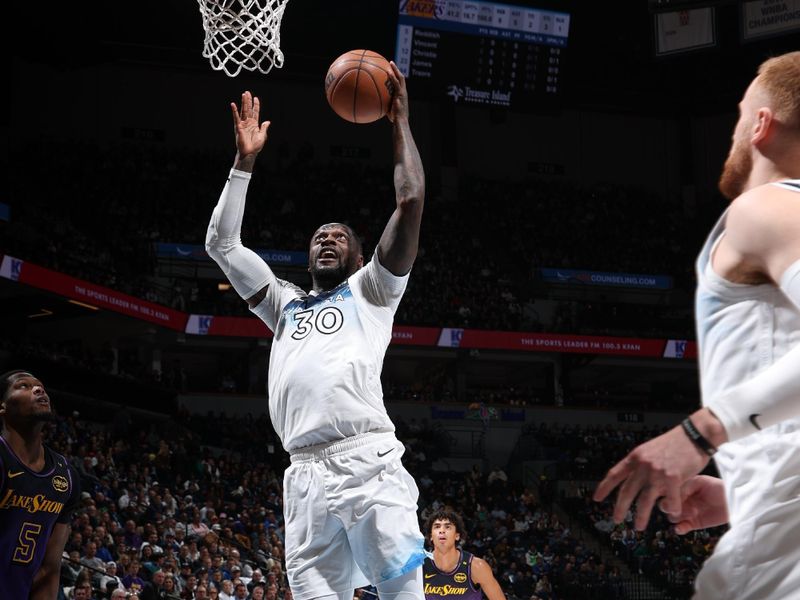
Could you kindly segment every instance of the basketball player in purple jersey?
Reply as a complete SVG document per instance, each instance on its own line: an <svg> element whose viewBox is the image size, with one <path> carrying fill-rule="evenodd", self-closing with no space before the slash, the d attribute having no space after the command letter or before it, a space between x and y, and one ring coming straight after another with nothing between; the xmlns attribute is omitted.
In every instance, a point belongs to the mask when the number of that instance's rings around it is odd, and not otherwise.
<svg viewBox="0 0 800 600"><path fill-rule="evenodd" d="M507 600L487 561L463 550L457 544L465 538L465 528L460 514L443 508L430 516L425 525L425 531L433 546L433 556L426 558L423 565L424 581L424 589L426 600L452 600L455 596L456 600L481 600L483 594L490 600Z"/></svg>
<svg viewBox="0 0 800 600"><path fill-rule="evenodd" d="M731 203L710 233L696 263L698 285L695 304L703 407L670 431L636 448L608 472L595 491L594 500L601 501L618 487L614 518L619 523L635 500L637 529L645 529L654 504L667 514L679 534L726 523L730 524L696 578L694 599L783 600L800 598L800 404L800 51L764 60L739 104L739 117L718 187ZM698 475L713 456L721 478Z"/></svg>
<svg viewBox="0 0 800 600"><path fill-rule="evenodd" d="M0 599L53 600L57 597L62 553L70 531L69 516L79 501L78 477L66 459L43 444L43 426L54 418L48 395L40 381L29 372L17 370L0 375L0 417L4 423L0 435Z"/></svg>

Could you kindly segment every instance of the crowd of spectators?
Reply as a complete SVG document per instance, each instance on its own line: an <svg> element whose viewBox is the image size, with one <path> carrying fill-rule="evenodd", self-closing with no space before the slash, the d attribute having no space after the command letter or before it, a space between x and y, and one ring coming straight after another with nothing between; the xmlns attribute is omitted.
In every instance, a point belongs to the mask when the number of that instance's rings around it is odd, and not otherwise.
<svg viewBox="0 0 800 600"><path fill-rule="evenodd" d="M622 575L617 567L610 565L583 543L580 537L553 512L538 486L528 486L508 476L502 468L494 467L487 474L474 467L470 473L434 472L428 466L432 461L420 461L412 450L405 458L417 480L420 490L420 517L423 522L431 513L443 505L453 507L463 515L467 531L466 539L462 539L462 547L489 562L507 598L523 600L547 600L624 599ZM416 436L407 433L406 444L413 444Z"/></svg>
<svg viewBox="0 0 800 600"><path fill-rule="evenodd" d="M550 470L550 478L569 483L562 488L560 502L587 530L595 532L602 542L612 547L615 554L625 560L633 572L644 575L681 597L689 597L692 582L703 562L710 554L726 527L719 527L696 531L684 536L677 535L665 516L659 511L654 511L647 529L643 531L636 531L633 526L633 512L629 511L621 524L613 523L613 498L600 503L592 501L593 483L602 478L607 470L636 446L664 432L664 427L624 426L588 426L540 423L526 427L525 438L535 443L526 446L530 458L550 462L554 468Z"/></svg>
<svg viewBox="0 0 800 600"><path fill-rule="evenodd" d="M662 587L681 597L690 597L693 580L703 563L710 554L726 527L719 527L695 531L683 536L677 535L666 517L659 511L655 511L646 530L637 532L633 526L633 515L630 510L621 524L614 524L612 517L613 505L609 500L598 504L591 499L591 490L579 488L577 495L564 499L564 506L586 526L593 528L606 544L610 544L616 555L625 560L634 573L645 575Z"/></svg>
<svg viewBox="0 0 800 600"><path fill-rule="evenodd" d="M618 389L611 389L601 382L579 384L573 382L569 374L563 374L557 387L548 386L547 382L507 384L493 379L466 382L459 393L456 383L458 373L453 364L436 365L430 360L428 368L411 382L405 382L385 374L382 378L384 399L390 405L397 402L444 405L449 404L489 407L495 410L522 410L548 406L583 407L604 410L659 410L670 411L691 410L698 402L696 395L685 395L676 390L662 389L659 394L641 392L622 395ZM115 389L129 387L132 383L161 390L163 395L172 397L177 393L223 393L264 396L266 384L262 378L255 384L249 381L250 371L241 366L250 361L248 351L214 359L221 375L217 378L207 371L198 375L198 368L172 359L163 361L160 370L155 370L137 355L136 348L118 347L116 343L107 343L97 350L79 340L72 339L60 341L9 335L0 341L0 353L11 353L24 358L23 362L40 361L49 366L56 364L86 376L108 375L107 384ZM265 375L262 356L254 366L256 374ZM233 365L226 371L224 357ZM457 367L469 372L469 364Z"/></svg>
<svg viewBox="0 0 800 600"><path fill-rule="evenodd" d="M180 362L176 361L163 365L161 370L154 370L152 365L143 360L139 349L132 344L121 346L118 339L107 339L98 347L84 340L75 338L57 339L21 334L6 330L6 336L0 340L0 352L5 352L29 359L42 360L88 373L111 375L121 380L133 381L178 392L185 392L188 388L187 371Z"/></svg>
<svg viewBox="0 0 800 600"><path fill-rule="evenodd" d="M617 389L612 389L600 382L573 385L569 375L561 376L561 384L552 389L546 385L506 384L495 382L477 383L466 386L462 395L458 394L452 377L441 377L438 371L420 377L417 381L407 384L390 381L384 382L384 396L388 402L398 401L443 404L455 402L485 406L499 406L521 409L545 406L557 406L582 407L606 410L620 410L643 411L660 410L672 412L691 409L697 406L697 397L691 394L687 395L676 389L666 389L657 394L641 392L629 392L624 395Z"/></svg>
<svg viewBox="0 0 800 600"><path fill-rule="evenodd" d="M664 432L664 427L651 427L632 425L613 425L591 426L572 424L550 424L540 423L535 425L528 425L524 431L523 439L533 442L526 451L530 459L551 462L557 467L554 477L560 480L600 481L609 467L619 461L630 449Z"/></svg>
<svg viewBox="0 0 800 600"><path fill-rule="evenodd" d="M692 338L693 334L689 296L678 302L623 302L605 292L584 289L580 296L558 299L554 309L541 310L542 302L552 294L536 281L539 268L581 269L625 273L671 275L679 289L691 289L694 256L701 243L707 222L651 191L605 183L589 186L567 181L495 181L463 175L456 194L442 194L431 184L417 267L397 316L400 324L520 330ZM232 290L220 291L214 281L159 269L154 249L155 242L203 244L209 217L232 159L226 151L213 152L128 143L48 142L46 150L36 145L15 153L13 168L20 174L11 182L11 223L0 222L0 251L164 305L201 314L250 314ZM381 169L350 162L320 163L307 147L293 156L261 165L252 180L243 232L244 243L260 249L305 250L310 233L322 222L346 219L363 238L369 256L393 206L391 167ZM23 158L47 152L48 163ZM295 276L306 277L301 267Z"/></svg>
<svg viewBox="0 0 800 600"><path fill-rule="evenodd" d="M288 461L265 415L234 417L219 413L202 416L184 412L171 420L117 420L107 423L91 422L75 414L58 419L48 436L48 443L71 459L82 481L81 505L73 518L62 571L64 598L190 599L291 600L283 563L282 472ZM486 473L476 466L468 473L433 470L433 465L448 452L444 431L435 423L412 420L408 422L396 417L398 436L407 447L404 462L420 486L420 521L444 504L462 513L468 529L464 548L488 560L508 597L514 600L594 600L627 598L625 580L631 576L590 549L582 532L572 530L576 522L601 532L608 521L608 505L595 505L583 495L557 498L552 485L522 482L496 466ZM604 530L605 542L630 564L631 571L687 585L716 540L714 531L677 538L664 523L655 523L647 533L633 533L629 522ZM590 463L604 462L607 452L622 452L650 431L613 436L612 429L539 427L534 430L546 448L556 443L566 449L557 460L564 462L582 446L600 448ZM569 507L570 523L559 517L552 500ZM563 477L590 477L594 473L563 471Z"/></svg>
<svg viewBox="0 0 800 600"><path fill-rule="evenodd" d="M144 600L156 598L290 599L283 566L282 488L283 453L274 453L274 433L264 418L254 421L239 420L237 437L225 427L226 421L212 414L196 433L189 425L198 423L184 415L177 420L95 423L72 415L58 420L47 442L70 459L81 477L81 506L73 516L72 531L65 550L70 557L63 562L62 583L69 597L81 598L83 587L94 589L87 598L112 598L108 584Z"/></svg>
<svg viewBox="0 0 800 600"><path fill-rule="evenodd" d="M77 598L154 598L291 600L283 565L282 472L287 460L265 415L243 419L217 414L202 417L184 414L178 420L141 423L138 427L96 423L74 416L58 419L48 443L72 459L83 481L82 505L75 514L62 575L65 596ZM623 303L585 290L581 298L552 300L536 275L541 267L671 275L679 289L691 289L693 259L709 223L647 190L608 184L585 186L565 181L498 182L466 175L453 195L430 187L418 263L396 319L399 324L662 337L693 338L690 305ZM0 221L0 251L154 302L201 314L250 314L232 290L221 292L215 282L160 271L153 247L159 241L202 245L208 220L231 162L230 152L179 151L165 146L47 141L46 147L30 145L12 156L11 221ZM521 600L625 598L622 571L590 550L552 508L549 489L524 485L499 469L469 474L433 471L431 465L447 448L440 428L399 421L397 432L408 448L404 460L419 483L421 518L444 503L462 512L469 530L465 547L488 560L508 596ZM294 156L279 152L277 161L261 166L253 178L243 236L248 246L300 251L319 222L348 219L371 253L393 205L391 171L348 162L320 164L307 146ZM720 531L699 532L679 539L658 516L648 533L634 533L629 522L610 527L608 504L594 505L580 489L562 500L586 527L598 533L633 570L669 583L687 585L716 540ZM537 440L532 458L554 461L555 479L584 481L595 479L624 452L655 433L646 429L542 426L531 432ZM176 390L186 389L186 375L179 363L157 373L136 353L109 346L98 351L66 342L14 348L79 368L152 383ZM470 389L464 402L521 406L555 402L540 390L499 386L495 389ZM439 373L415 387L387 384L387 398L442 402L456 399L453 381ZM28 157L47 154L46 164Z"/></svg>

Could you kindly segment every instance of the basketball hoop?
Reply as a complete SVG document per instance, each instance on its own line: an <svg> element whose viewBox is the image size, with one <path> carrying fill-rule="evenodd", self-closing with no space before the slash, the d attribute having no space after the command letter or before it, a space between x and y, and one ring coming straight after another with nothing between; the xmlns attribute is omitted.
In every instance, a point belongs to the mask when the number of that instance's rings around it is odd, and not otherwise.
<svg viewBox="0 0 800 600"><path fill-rule="evenodd" d="M209 59L214 70L222 70L230 77L236 77L242 69L267 73L274 67L281 68L285 57L280 49L280 24L288 0L197 0L202 15L205 34L203 56Z"/></svg>

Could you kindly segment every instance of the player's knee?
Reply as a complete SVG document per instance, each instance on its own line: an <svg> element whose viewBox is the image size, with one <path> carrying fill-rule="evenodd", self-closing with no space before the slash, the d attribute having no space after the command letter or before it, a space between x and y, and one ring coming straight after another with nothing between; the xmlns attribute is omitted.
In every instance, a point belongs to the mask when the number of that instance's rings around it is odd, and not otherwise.
<svg viewBox="0 0 800 600"><path fill-rule="evenodd" d="M424 595L422 579L422 568L419 567L400 576L383 582L376 585L380 599L383 600L424 600Z"/></svg>

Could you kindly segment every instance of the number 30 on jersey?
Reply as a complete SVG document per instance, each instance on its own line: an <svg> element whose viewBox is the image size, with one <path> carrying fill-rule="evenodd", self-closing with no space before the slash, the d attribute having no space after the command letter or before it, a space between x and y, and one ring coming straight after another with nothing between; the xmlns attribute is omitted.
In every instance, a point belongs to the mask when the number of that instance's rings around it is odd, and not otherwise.
<svg viewBox="0 0 800 600"><path fill-rule="evenodd" d="M330 305L319 310L310 309L293 313L293 317L297 326L296 330L292 333L291 337L296 340L300 340L306 337L315 329L321 333L327 335L335 333L342 327L344 318L342 312L337 308Z"/></svg>

